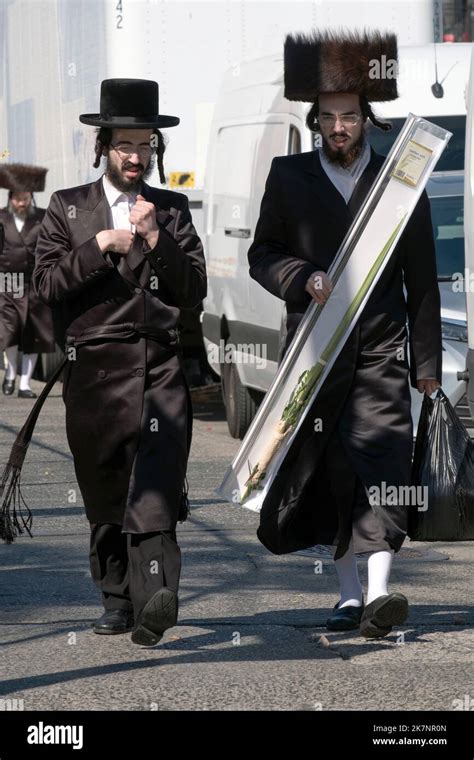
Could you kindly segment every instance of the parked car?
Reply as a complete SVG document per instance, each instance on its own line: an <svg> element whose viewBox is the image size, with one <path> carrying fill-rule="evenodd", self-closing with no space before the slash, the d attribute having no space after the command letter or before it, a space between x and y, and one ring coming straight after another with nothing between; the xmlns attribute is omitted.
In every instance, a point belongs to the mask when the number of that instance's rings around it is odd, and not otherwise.
<svg viewBox="0 0 474 760"><path fill-rule="evenodd" d="M434 173L427 183L427 190L430 200L433 228L435 240L438 277L441 299L442 334L443 340L443 388L466 426L474 432L474 423L469 412L465 395L465 383L457 380L457 373L465 369L468 344L468 335L466 309L466 297L464 289L464 172L460 171ZM412 414L415 421L419 418L422 396L415 391L412 394Z"/></svg>

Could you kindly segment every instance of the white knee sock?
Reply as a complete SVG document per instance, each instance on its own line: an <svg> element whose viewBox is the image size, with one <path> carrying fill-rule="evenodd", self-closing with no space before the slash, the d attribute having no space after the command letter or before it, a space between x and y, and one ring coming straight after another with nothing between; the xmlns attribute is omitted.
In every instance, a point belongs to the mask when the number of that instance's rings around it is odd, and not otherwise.
<svg viewBox="0 0 474 760"><path fill-rule="evenodd" d="M356 558L353 551L353 543L351 538L349 546L345 554L339 559L335 560L335 564L340 586L340 601L339 608L349 605L352 606L361 606L362 602L362 587L359 578Z"/></svg>
<svg viewBox="0 0 474 760"><path fill-rule="evenodd" d="M372 553L368 560L368 591L366 604L369 604L379 596L388 595L388 585L393 559L394 552L392 551L380 551Z"/></svg>
<svg viewBox="0 0 474 760"><path fill-rule="evenodd" d="M20 378L20 390L26 390L30 389L30 382L36 363L38 355L36 352L31 354L23 354L21 377Z"/></svg>
<svg viewBox="0 0 474 760"><path fill-rule="evenodd" d="M12 346L5 349L6 359L7 364L6 371L6 379L9 381L15 380L17 371L17 362L18 346Z"/></svg>

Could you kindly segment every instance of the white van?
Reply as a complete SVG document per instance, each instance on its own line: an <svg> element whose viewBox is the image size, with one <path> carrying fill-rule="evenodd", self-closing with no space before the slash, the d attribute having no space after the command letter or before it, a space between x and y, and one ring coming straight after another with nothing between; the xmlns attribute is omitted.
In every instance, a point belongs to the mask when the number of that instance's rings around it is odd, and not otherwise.
<svg viewBox="0 0 474 760"><path fill-rule="evenodd" d="M241 63L226 73L216 105L210 136L203 207L205 246L209 284L202 317L203 336L210 366L221 378L229 431L233 437L242 438L277 370L285 323L284 303L266 291L250 277L247 256L258 217L266 180L273 157L314 150L314 135L304 126L308 104L289 101L283 96L283 59L281 53ZM390 119L394 128L388 134L372 127L368 139L378 153L386 155L409 112L426 117L453 132L453 136L436 169L444 178L433 185L436 196L442 198L441 182L448 195L461 195L461 215L466 110L465 89L469 74L471 45L460 43L436 45L438 80L435 75L435 46L399 48L399 99L390 103L373 105L378 117ZM460 294L457 304L450 299L448 319L450 328L444 336L443 387L455 405L465 393L465 384L457 380L457 372L465 369L466 340L464 295ZM462 238L462 217L456 212L451 222L437 225L442 237ZM421 395L413 391L413 418L418 418ZM441 93L434 81L442 85L443 97L435 97Z"/></svg>

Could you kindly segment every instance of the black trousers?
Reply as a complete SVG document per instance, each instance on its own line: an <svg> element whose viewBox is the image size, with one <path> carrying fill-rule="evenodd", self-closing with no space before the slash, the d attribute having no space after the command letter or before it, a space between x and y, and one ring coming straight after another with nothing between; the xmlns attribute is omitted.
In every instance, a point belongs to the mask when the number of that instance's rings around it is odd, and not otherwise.
<svg viewBox="0 0 474 760"><path fill-rule="evenodd" d="M117 609L133 610L136 619L146 603L154 593L165 586L178 593L181 568L181 552L177 543L175 531L164 531L140 534L122 533L122 526L118 524L100 523L90 523L91 532L90 549L90 565L92 578L97 588L101 591L103 604L106 611Z"/></svg>

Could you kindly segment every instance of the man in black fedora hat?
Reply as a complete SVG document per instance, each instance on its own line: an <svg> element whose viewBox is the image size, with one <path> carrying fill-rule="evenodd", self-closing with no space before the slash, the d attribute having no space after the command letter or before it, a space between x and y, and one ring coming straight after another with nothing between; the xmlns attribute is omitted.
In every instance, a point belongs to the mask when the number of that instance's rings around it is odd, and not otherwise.
<svg viewBox="0 0 474 760"><path fill-rule="evenodd" d="M152 647L177 620L181 559L176 537L176 524L187 517L188 503L185 478L192 431L191 401L182 367L177 323L181 307L194 308L206 296L206 273L202 245L192 222L186 195L147 185L156 154L161 182L165 181L163 166L164 140L159 128L177 126L179 118L159 114L158 83L149 80L111 79L102 82L100 114L80 115L81 122L98 127L95 167L105 158L105 172L97 182L53 193L39 235L33 281L40 299L53 307L58 338L66 353L63 390L68 440L91 531L90 559L92 578L101 592L105 612L92 628L97 634L120 634L132 630L132 642Z"/></svg>
<svg viewBox="0 0 474 760"><path fill-rule="evenodd" d="M33 374L39 353L52 353L55 349L51 309L38 298L30 283L35 261L34 254L40 225L46 211L36 206L33 193L44 191L47 169L30 165L14 163L0 165L0 187L8 190L8 206L0 212L0 272L3 276L0 292L0 351L5 350L7 364L2 386L3 395L12 395L15 389L17 370L18 351L22 351L18 397L23 398L36 398L35 394L30 387L30 381Z"/></svg>
<svg viewBox="0 0 474 760"><path fill-rule="evenodd" d="M295 439L291 455L281 467L262 504L258 537L271 551L284 554L318 544L336 545L335 561L341 596L326 625L331 630L359 629L364 638L382 638L407 619L409 603L403 593L389 593L388 586L394 553L400 550L407 532L407 504L370 503L367 494L370 487L403 489L409 484L413 435L409 384L430 395L440 384L442 357L440 303L429 201L424 191L385 269ZM333 289L327 271L385 160L370 147L367 125L388 129L372 112L371 102L394 100L398 96L396 78L397 42L394 34L314 32L308 35L289 35L285 42L285 97L311 103L306 119L307 127L318 135L318 150L273 159L249 256L250 275L266 289L286 302L287 318L286 351L312 298L323 305ZM366 607L357 567L357 555L369 553ZM390 62L390 77L372 76L382 61Z"/></svg>

